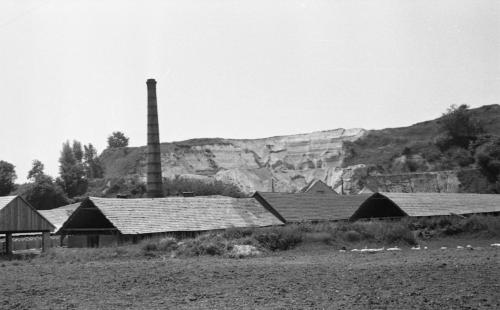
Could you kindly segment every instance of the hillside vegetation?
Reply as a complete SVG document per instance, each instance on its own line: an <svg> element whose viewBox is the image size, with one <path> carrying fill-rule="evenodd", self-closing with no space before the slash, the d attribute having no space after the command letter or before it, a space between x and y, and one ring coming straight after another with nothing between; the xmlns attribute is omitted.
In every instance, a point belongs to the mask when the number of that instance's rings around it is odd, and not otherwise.
<svg viewBox="0 0 500 310"><path fill-rule="evenodd" d="M500 105L489 105L474 109L463 106L452 108L440 118L405 127L366 131L362 129L339 129L306 134L255 139L239 139L206 138L161 144L163 176L170 180L183 180L190 179L201 186L205 183L222 182L221 184L233 184L242 192L247 194L256 190L265 191L275 190L292 192L299 190L314 179L320 179L336 189L343 181L344 188L349 187L354 193L366 184L362 178L375 175L454 170L460 184L460 191L473 192L499 192L497 176L500 171L499 155L495 155L500 146ZM145 180L145 147L119 147L105 150L99 158L104 167L105 180L114 180L110 183L91 182L91 192L106 191L111 185L113 193L122 191L114 184L129 183L136 197L136 186ZM448 131L457 133L459 138L453 137L445 130L447 118L454 111L459 114ZM364 172L356 173L357 165L365 165ZM97 189L92 184L101 184ZM125 192L130 189L124 185ZM177 193L183 190L175 189Z"/></svg>
<svg viewBox="0 0 500 310"><path fill-rule="evenodd" d="M393 166L394 159L403 155L420 156L429 163L430 166L420 165L413 171L444 170L450 169L460 166L460 162L447 161L446 152L442 152L438 146L439 137L443 135L441 128L442 116L440 118L415 124L407 127L391 128L379 130L371 130L363 137L351 143L345 143L346 150L349 155L344 162L344 166L360 164L372 165L385 172L396 172L397 168ZM490 134L496 135L500 135L500 105L495 104L469 110L471 117L483 124L485 131Z"/></svg>
<svg viewBox="0 0 500 310"><path fill-rule="evenodd" d="M366 135L356 141L344 143L345 152L344 167L360 164L368 165L369 174L386 174L451 170L460 170L458 176L465 191L494 192L498 191L495 166L487 167L481 163L483 150L488 149L489 154L486 158L498 151L498 136L500 136L500 105L489 105L478 108L467 110L465 113L472 124L477 124L478 128L475 136L468 141L460 143L452 140L443 129L446 114L437 119L416 124L408 127L392 128L368 131ZM457 132L468 124L460 124L457 119ZM492 172L494 176L487 176Z"/></svg>

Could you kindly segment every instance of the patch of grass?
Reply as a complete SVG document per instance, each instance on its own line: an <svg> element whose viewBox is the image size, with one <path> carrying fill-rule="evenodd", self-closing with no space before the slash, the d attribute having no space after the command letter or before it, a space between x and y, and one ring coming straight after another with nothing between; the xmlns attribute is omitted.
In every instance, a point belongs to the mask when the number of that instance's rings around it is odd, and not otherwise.
<svg viewBox="0 0 500 310"><path fill-rule="evenodd" d="M125 245L123 246L96 248L52 248L45 253L41 253L40 259L44 260L48 260L65 263L84 262L120 258L141 257L141 249L136 245Z"/></svg>
<svg viewBox="0 0 500 310"><path fill-rule="evenodd" d="M386 246L401 245L417 245L420 238L427 238L466 235L491 238L500 236L500 217L475 215L470 217L461 217L455 216L424 218L407 218L396 221L385 221L381 220L350 222L299 223L280 226L261 228L232 228L224 231L205 233L193 238L180 240L170 237L145 239L140 243L117 247L99 248L53 248L39 258L69 263L111 259L118 258L172 256L189 257L206 255L230 257L230 253L235 245L251 245L261 252L290 250L301 243L310 243L319 242L332 245L336 247L343 247L373 244L378 244Z"/></svg>
<svg viewBox="0 0 500 310"><path fill-rule="evenodd" d="M500 217L496 216L480 215L474 215L469 217L451 216L446 216L427 218L409 220L409 226L418 231L419 235L426 238L438 237L443 236L466 235L485 237L500 237Z"/></svg>

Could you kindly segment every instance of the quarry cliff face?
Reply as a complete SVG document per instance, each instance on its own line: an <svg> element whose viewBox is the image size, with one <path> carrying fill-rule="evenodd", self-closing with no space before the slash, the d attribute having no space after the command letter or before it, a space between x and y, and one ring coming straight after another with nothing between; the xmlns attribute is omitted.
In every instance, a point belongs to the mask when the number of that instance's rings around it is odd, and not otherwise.
<svg viewBox="0 0 500 310"><path fill-rule="evenodd" d="M234 184L247 193L255 191L271 191L273 186L275 191L298 191L313 179L318 179L336 188L344 171L342 167L345 155L343 145L344 141L355 141L364 135L366 131L362 129L336 129L332 130L304 134L245 140L239 139L198 139L179 142L161 144L162 177L171 178L178 176L191 178L211 180L215 179ZM101 160L105 168L105 178L134 177L146 180L146 147L137 148L129 148L107 149L101 156Z"/></svg>

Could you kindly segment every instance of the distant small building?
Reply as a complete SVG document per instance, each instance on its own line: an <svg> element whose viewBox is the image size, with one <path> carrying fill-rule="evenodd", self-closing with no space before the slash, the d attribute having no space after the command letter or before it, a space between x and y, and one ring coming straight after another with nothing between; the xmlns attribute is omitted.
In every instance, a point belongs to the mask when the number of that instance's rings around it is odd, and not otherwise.
<svg viewBox="0 0 500 310"><path fill-rule="evenodd" d="M333 193L327 193L319 195L312 193L283 193L261 192L256 192L253 197L256 199L265 207L282 221L286 223L301 222L335 221L344 220L348 220L359 207L370 195L363 194L357 195L340 195Z"/></svg>
<svg viewBox="0 0 500 310"><path fill-rule="evenodd" d="M5 234L4 248L5 246L5 253L12 254L13 250L13 234L26 233L42 233L42 250L46 250L49 244L50 232L56 228L51 223L23 198L19 196L4 196L0 198L0 234Z"/></svg>
<svg viewBox="0 0 500 310"><path fill-rule="evenodd" d="M69 246L94 247L119 244L125 242L136 242L147 237L167 235L184 236L192 236L202 232L232 228L261 227L284 224L253 198L235 198L220 196L199 196L197 197L178 197L131 199L103 198L90 197L84 200L61 227L58 233L72 237L68 242Z"/></svg>
<svg viewBox="0 0 500 310"><path fill-rule="evenodd" d="M369 187L365 186L357 193L360 194L372 194L376 192L376 191L371 190Z"/></svg>
<svg viewBox="0 0 500 310"><path fill-rule="evenodd" d="M337 194L337 192L332 188L322 181L320 180L313 180L303 188L300 192L305 193L314 193L319 194L330 193Z"/></svg>
<svg viewBox="0 0 500 310"><path fill-rule="evenodd" d="M484 214L500 214L500 195L496 194L480 194L458 193L394 193L376 193L370 196L352 215L351 220L374 218L395 218L408 216L415 217L443 216L456 214L459 215Z"/></svg>

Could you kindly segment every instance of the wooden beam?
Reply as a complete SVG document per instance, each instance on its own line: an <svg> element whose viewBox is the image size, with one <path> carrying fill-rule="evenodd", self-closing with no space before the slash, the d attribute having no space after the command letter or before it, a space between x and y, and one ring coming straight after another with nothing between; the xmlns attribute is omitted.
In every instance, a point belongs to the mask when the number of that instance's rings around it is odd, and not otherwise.
<svg viewBox="0 0 500 310"><path fill-rule="evenodd" d="M12 255L13 253L13 246L12 233L6 233L5 236L6 254L8 255Z"/></svg>
<svg viewBox="0 0 500 310"><path fill-rule="evenodd" d="M66 235L69 232L86 232L86 231L90 232L109 231L119 231L115 228L67 228L63 230Z"/></svg>
<svg viewBox="0 0 500 310"><path fill-rule="evenodd" d="M50 232L43 232L42 235L42 252L47 252L47 251L50 246Z"/></svg>

